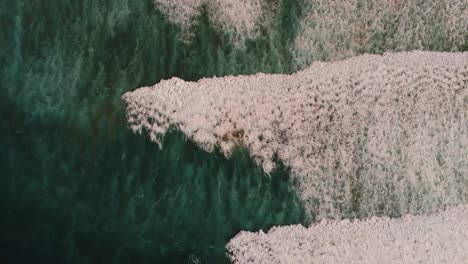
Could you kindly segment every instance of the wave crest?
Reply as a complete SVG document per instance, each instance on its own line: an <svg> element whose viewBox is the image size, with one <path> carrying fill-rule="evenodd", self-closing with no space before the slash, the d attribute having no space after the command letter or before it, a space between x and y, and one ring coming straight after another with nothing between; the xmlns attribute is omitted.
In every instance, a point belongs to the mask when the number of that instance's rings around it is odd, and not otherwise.
<svg viewBox="0 0 468 264"><path fill-rule="evenodd" d="M133 131L147 131L153 141L157 142L170 126L174 125L205 149L211 152L216 145L227 157L237 144L249 149L253 158L268 174L274 167L273 160L277 157L288 166L297 182L296 187L311 216L320 219L330 217L336 218L375 215L396 215L429 211L442 205L468 202L468 160L466 154L468 146L468 53L403 52L381 55L364 55L342 61L312 64L309 68L291 75L271 74L204 79L194 82L188 82L175 78L125 94L123 98L127 104L128 120Z"/></svg>

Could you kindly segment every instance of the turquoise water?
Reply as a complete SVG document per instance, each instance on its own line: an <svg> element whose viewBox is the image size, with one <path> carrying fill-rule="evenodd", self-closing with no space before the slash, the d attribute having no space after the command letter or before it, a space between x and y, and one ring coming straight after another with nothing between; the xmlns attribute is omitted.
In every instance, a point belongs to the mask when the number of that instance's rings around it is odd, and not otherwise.
<svg viewBox="0 0 468 264"><path fill-rule="evenodd" d="M229 161L216 151L210 154L201 150L175 130L166 137L161 151L144 136L133 134L127 127L124 105L120 97L125 92L175 76L192 81L206 76L259 72L284 72L293 70L291 55L286 47L290 33L248 42L245 50L236 50L223 35L210 26L206 15L201 18L193 44L187 47L180 41L178 28L168 23L154 7L152 1L79 1L63 0L41 1L19 1L5 0L0 3L0 150L0 228L0 243L2 263L196 263L227 263L224 246L239 230L267 229L271 226L306 222L304 211L291 187L286 168L271 177L264 177L263 173L250 159L247 152L239 149ZM278 21L294 24L286 14ZM283 12L297 12L298 7L290 6Z"/></svg>
<svg viewBox="0 0 468 264"><path fill-rule="evenodd" d="M246 150L237 150L231 159L226 159L216 151L210 154L201 150L175 129L166 136L161 150L144 135L135 135L127 127L122 93L175 76L188 81L206 77L266 72L273 73L289 73L298 69L290 47L297 33L304 5L303 1L280 1L280 11L271 27L261 29L263 34L259 39L247 41L245 49L238 49L229 42L229 36L215 30L208 20L208 15L203 15L194 29L195 37L190 45L182 44L179 27L169 23L155 8L151 0L114 0L102 1L42 0L38 1L4 0L0 3L0 241L2 263L196 263L228 263L223 245L240 230L265 230L275 225L309 223L302 206L292 189L287 168L281 167L269 178L251 161ZM439 50L450 50L444 45Z"/></svg>

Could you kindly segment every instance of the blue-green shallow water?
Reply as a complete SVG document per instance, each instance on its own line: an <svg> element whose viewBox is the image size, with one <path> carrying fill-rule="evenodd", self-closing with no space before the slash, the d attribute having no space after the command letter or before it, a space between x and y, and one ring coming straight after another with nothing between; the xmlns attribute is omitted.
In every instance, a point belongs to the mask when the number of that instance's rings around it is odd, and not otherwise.
<svg viewBox="0 0 468 264"><path fill-rule="evenodd" d="M126 124L124 106L120 96L126 91L175 76L188 80L195 80L205 76L262 72L289 72L294 70L291 54L287 48L294 35L294 30L301 7L296 1L284 4L273 35L254 41L248 41L246 50L237 50L228 43L227 37L212 29L205 15L201 18L193 44L185 47L179 39L179 28L169 24L154 8L152 1L111 0L107 1L80 1L64 0L21 1L3 0L0 4L0 257L3 263L189 263L197 258L203 263L228 263L223 245L239 231L265 229L271 226L306 222L303 208L291 188L286 169L280 169L271 177L266 177L243 150L238 150L230 160L217 153L205 153L175 130L165 137L163 151L144 136L132 134Z"/></svg>

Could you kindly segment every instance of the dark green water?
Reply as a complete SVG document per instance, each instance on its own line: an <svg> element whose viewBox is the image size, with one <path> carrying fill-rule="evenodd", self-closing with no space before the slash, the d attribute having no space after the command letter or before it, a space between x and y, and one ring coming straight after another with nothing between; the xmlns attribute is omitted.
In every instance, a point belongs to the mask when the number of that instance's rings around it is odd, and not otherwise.
<svg viewBox="0 0 468 264"><path fill-rule="evenodd" d="M282 168L267 178L243 150L238 150L229 161L216 152L210 154L202 151L175 130L166 137L161 151L143 135L135 135L127 128L124 105L121 99L122 93L175 76L188 80L232 74L249 74L258 72L287 73L297 70L290 47L297 32L303 7L303 0L291 1L271 0L280 3L280 10L273 26L263 29L264 36L254 41L247 41L245 50L235 49L224 34L215 30L204 14L200 19L192 44L186 47L180 40L180 29L170 23L155 9L151 0L40 0L36 1L2 0L0 4L0 263L193 263L197 259L204 263L226 263L224 244L240 230L268 229L272 226L308 222L301 204L292 189L287 169Z"/></svg>
<svg viewBox="0 0 468 264"><path fill-rule="evenodd" d="M203 152L176 131L165 137L164 149L160 150L144 136L132 134L126 125L124 105L120 96L125 92L175 76L188 80L217 75L263 72L289 72L294 70L291 55L287 48L295 30L280 30L295 24L300 10L297 4L284 4L273 35L249 42L245 50L237 50L227 41L227 37L214 30L205 16L201 18L193 44L185 47L179 39L179 28L169 24L154 8L152 1L109 0L101 1L43 0L39 1L3 0L0 5L0 247L2 263L192 263L195 258L204 263L226 263L224 244L239 231L265 229L277 225L306 222L304 211L293 191L285 168L269 178L264 176L260 169L254 165L245 151L239 150L229 161L216 152L211 154Z"/></svg>

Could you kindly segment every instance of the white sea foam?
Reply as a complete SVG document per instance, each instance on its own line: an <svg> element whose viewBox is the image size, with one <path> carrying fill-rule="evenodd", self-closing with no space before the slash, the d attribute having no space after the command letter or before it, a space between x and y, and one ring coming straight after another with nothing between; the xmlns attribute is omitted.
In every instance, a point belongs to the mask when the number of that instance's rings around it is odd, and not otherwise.
<svg viewBox="0 0 468 264"><path fill-rule="evenodd" d="M225 32L230 33L236 44L242 45L245 38L256 38L259 33L259 27L267 25L273 17L273 13L275 6L265 0L155 0L155 6L168 17L171 22L180 26L184 35L184 40L188 42L193 36L192 27L201 14L203 6L205 6L210 20L214 26Z"/></svg>
<svg viewBox="0 0 468 264"><path fill-rule="evenodd" d="M261 231L254 233L242 231L228 243L226 247L230 253L233 263L282 264L292 263L299 264L322 263L375 264L414 263L437 264L442 263L463 264L468 263L468 205L462 205L429 215L413 216L409 215L396 219L374 217L362 220L323 221L306 228L300 225L274 227L266 234Z"/></svg>
<svg viewBox="0 0 468 264"><path fill-rule="evenodd" d="M335 1L307 0L304 15L301 20L299 34L295 40L294 51L297 63L301 65L307 65L312 61L319 60L333 60L351 57L364 52L373 53L387 51L448 49L454 51L466 44L468 36L468 1L464 0L359 0Z"/></svg>
<svg viewBox="0 0 468 264"><path fill-rule="evenodd" d="M275 166L273 160L275 155L291 169L291 174L297 181L296 188L310 215L320 219L330 217L359 217L371 215L393 215L426 212L443 205L468 203L468 53L403 52L380 55L364 55L337 62L316 62L306 69L291 75L260 74L245 76L203 79L193 83L174 78L124 94L123 98L126 102L130 127L136 132L148 131L151 139L157 143L172 124L209 152L217 145L227 157L237 144L249 149L252 157L268 174Z"/></svg>
<svg viewBox="0 0 468 264"><path fill-rule="evenodd" d="M365 53L380 53L384 51L423 50L444 50L457 51L466 44L468 36L468 2L464 0L359 0L337 1L311 0L304 0L301 5L302 15L296 19L300 21L298 26L299 30L291 49L295 57L295 62L300 69L317 60L334 60L346 58ZM183 39L188 43L193 36L193 27L205 6L212 26L230 35L237 46L242 46L245 39L254 39L260 36L259 29L273 25L275 18L281 6L280 1L257 0L155 0L155 5L171 22L180 26L183 33Z"/></svg>

